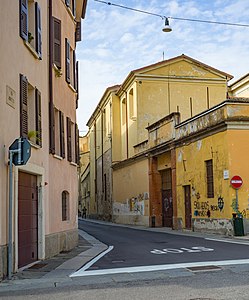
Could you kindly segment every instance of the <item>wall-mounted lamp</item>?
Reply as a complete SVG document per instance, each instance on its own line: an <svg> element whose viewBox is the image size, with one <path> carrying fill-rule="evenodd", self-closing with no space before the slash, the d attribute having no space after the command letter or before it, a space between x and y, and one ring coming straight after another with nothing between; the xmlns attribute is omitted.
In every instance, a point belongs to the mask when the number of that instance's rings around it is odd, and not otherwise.
<svg viewBox="0 0 249 300"><path fill-rule="evenodd" d="M172 30L172 29L169 24L169 21L167 17L165 17L165 25L163 29L161 30L164 32L171 32Z"/></svg>

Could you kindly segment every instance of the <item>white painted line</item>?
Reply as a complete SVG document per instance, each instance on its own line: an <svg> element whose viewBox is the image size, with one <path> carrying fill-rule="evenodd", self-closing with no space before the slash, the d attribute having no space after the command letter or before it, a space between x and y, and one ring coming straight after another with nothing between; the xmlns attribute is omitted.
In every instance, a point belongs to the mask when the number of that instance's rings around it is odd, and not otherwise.
<svg viewBox="0 0 249 300"><path fill-rule="evenodd" d="M105 255L109 252L113 250L114 246L109 246L105 251L101 253L85 265L82 268L70 275L70 277L80 276L82 275L77 275L78 273L80 274L86 270L90 267Z"/></svg>
<svg viewBox="0 0 249 300"><path fill-rule="evenodd" d="M219 242L228 243L238 244L247 245L249 246L249 241L247 242L239 241L225 240L210 238L205 238L205 240L215 241Z"/></svg>
<svg viewBox="0 0 249 300"><path fill-rule="evenodd" d="M103 275L115 274L126 273L146 272L151 271L160 271L164 270L179 269L193 267L209 266L213 265L220 266L232 265L245 264L249 264L249 259L244 259L240 260L236 260L214 261L199 262L191 263L181 263L177 264L159 265L144 266L136 267L120 268L97 270L84 271L81 269L73 274L69 277L80 277L84 276Z"/></svg>

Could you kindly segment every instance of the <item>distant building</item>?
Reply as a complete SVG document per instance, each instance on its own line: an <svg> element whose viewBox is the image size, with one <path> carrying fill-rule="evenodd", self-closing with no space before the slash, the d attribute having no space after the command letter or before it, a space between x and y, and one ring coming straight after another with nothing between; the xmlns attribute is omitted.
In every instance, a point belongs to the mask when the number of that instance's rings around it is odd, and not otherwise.
<svg viewBox="0 0 249 300"><path fill-rule="evenodd" d="M14 166L13 207L12 221L13 227L13 267L11 272L15 272L19 268L57 254L61 251L73 248L77 243L78 238L77 227L77 207L76 203L78 196L77 178L78 150L78 133L76 121L76 112L78 95L77 66L75 51L76 42L81 40L81 19L84 18L87 0L62 0L58 1L46 0L29 1L25 0L16 1L12 0L2 2L0 13L1 40L0 51L1 56L0 71L0 126L1 130L0 139L0 206L0 279L7 274L8 230L8 212L9 208L8 201L9 194L8 189L8 150L13 141L21 136L28 138L31 144L31 156L26 165Z"/></svg>

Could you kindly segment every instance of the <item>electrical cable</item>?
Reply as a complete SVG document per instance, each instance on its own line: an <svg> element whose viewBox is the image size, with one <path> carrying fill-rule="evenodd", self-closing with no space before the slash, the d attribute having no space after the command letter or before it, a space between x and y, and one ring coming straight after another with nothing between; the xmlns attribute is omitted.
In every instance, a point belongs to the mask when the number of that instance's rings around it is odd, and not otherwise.
<svg viewBox="0 0 249 300"><path fill-rule="evenodd" d="M245 27L249 27L249 24L234 23L226 22L213 21L196 19L185 18L177 17L170 17L172 16L167 17L163 15L158 14L143 10L133 8L122 5L101 0L95 0L93 1L117 7L142 13L159 17L162 19L167 19L165 18L176 20L185 21L196 22L213 24L224 25L234 26Z"/></svg>

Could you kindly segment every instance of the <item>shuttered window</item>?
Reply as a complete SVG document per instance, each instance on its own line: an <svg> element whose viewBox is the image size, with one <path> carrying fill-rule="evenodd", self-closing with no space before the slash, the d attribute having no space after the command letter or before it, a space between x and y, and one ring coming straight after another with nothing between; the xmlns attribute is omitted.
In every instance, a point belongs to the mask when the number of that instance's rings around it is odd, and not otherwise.
<svg viewBox="0 0 249 300"><path fill-rule="evenodd" d="M61 68L61 21L55 18L53 18L53 63L59 68Z"/></svg>
<svg viewBox="0 0 249 300"><path fill-rule="evenodd" d="M76 57L75 50L73 50L73 86L76 91Z"/></svg>
<svg viewBox="0 0 249 300"><path fill-rule="evenodd" d="M72 140L71 123L72 123L69 117L67 117L67 158L70 163L72 160Z"/></svg>
<svg viewBox="0 0 249 300"><path fill-rule="evenodd" d="M64 121L64 115L60 110L60 156L64 158L65 158L65 138Z"/></svg>
<svg viewBox="0 0 249 300"><path fill-rule="evenodd" d="M81 23L79 20L76 24L75 39L76 42L81 41Z"/></svg>
<svg viewBox="0 0 249 300"><path fill-rule="evenodd" d="M41 114L41 94L39 90L37 89L36 88L35 95L35 114L36 132L36 144L40 146L42 146L42 131Z"/></svg>
<svg viewBox="0 0 249 300"><path fill-rule="evenodd" d="M70 82L70 44L67 38L65 40L65 56L66 72L66 80L69 84Z"/></svg>
<svg viewBox="0 0 249 300"><path fill-rule="evenodd" d="M79 94L79 65L78 67L79 63L77 60L76 65L76 88L75 88L77 93L76 98L76 109L78 108Z"/></svg>
<svg viewBox="0 0 249 300"><path fill-rule="evenodd" d="M54 110L54 106L52 102L50 100L49 105L49 137L49 152L53 154L55 154L55 125Z"/></svg>
<svg viewBox="0 0 249 300"><path fill-rule="evenodd" d="M23 75L21 73L20 78L20 136L23 137L27 137L28 135L28 82L27 78Z"/></svg>
<svg viewBox="0 0 249 300"><path fill-rule="evenodd" d="M79 125L75 124L75 161L78 165L79 163L80 158L79 155L79 131L78 126Z"/></svg>
<svg viewBox="0 0 249 300"><path fill-rule="evenodd" d="M205 161L206 165L206 174L207 190L207 197L209 198L213 198L214 196L214 189L213 172L213 161L212 159L210 160Z"/></svg>
<svg viewBox="0 0 249 300"><path fill-rule="evenodd" d="M42 45L42 41L41 24L41 11L39 6L37 2L35 4L35 22L36 42L36 51L41 59L42 53L42 48L41 50Z"/></svg>
<svg viewBox="0 0 249 300"><path fill-rule="evenodd" d="M24 40L28 40L28 0L19 0L20 10L20 35Z"/></svg>
<svg viewBox="0 0 249 300"><path fill-rule="evenodd" d="M69 193L67 191L63 191L62 194L62 221L70 220L69 219Z"/></svg>

